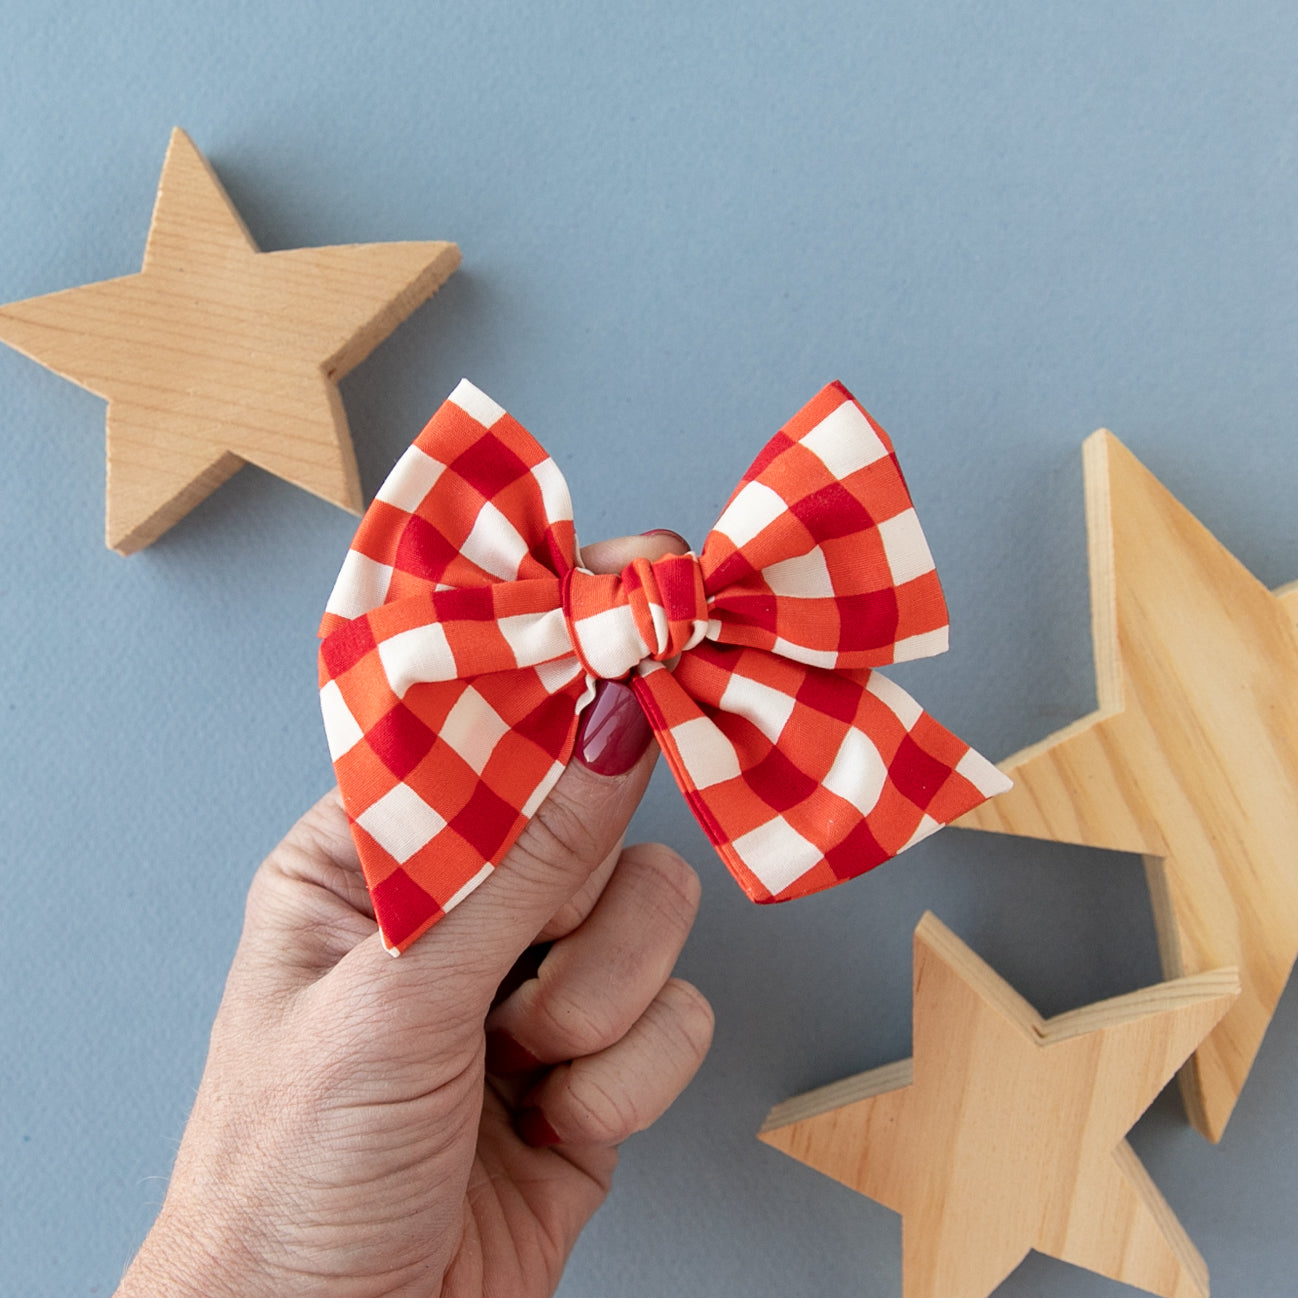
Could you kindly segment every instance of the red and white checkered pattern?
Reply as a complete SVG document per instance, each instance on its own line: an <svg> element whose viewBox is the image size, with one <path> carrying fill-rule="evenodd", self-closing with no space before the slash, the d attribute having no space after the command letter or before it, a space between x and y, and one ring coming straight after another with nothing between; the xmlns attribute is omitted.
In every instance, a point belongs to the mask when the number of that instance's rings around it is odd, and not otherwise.
<svg viewBox="0 0 1298 1298"><path fill-rule="evenodd" d="M330 749L384 939L395 954L488 877L554 784L571 754L579 715L599 679L632 676L633 686L696 816L745 891L757 901L779 901L816 891L871 868L1009 785L1001 773L929 717L904 691L871 669L945 649L947 621L941 587L888 438L839 383L828 386L773 438L746 474L698 556L637 561L615 577L578 568L569 494L559 469L522 427L473 385L462 382L395 467L358 530L324 615L320 656L321 702Z"/></svg>

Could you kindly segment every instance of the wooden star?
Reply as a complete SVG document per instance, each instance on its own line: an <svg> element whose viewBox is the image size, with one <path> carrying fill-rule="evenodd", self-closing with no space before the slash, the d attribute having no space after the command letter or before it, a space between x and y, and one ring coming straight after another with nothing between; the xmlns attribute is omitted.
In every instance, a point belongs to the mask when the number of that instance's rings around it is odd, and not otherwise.
<svg viewBox="0 0 1298 1298"><path fill-rule="evenodd" d="M336 383L442 284L460 262L458 248L447 242L371 244L260 253L211 168L183 131L175 130L167 151L141 273L0 307L0 340L107 400L107 545L126 555L151 543L248 461L357 514L363 504L353 448Z"/></svg>
<svg viewBox="0 0 1298 1298"><path fill-rule="evenodd" d="M1239 986L1233 970L1199 974L1043 1020L1036 1011L929 913L915 930L913 1057L794 1098L772 1109L759 1138L903 1215L903 1298L985 1298L1028 1254L1036 1250L1168 1298L1205 1298L1209 1288L1205 1264L1124 1137L1188 1053L1227 1009Z"/></svg>
<svg viewBox="0 0 1298 1298"><path fill-rule="evenodd" d="M1220 1140L1298 954L1298 644L1291 597L1269 593L1107 430L1087 439L1084 455L1098 711L1001 763L1015 786L957 822L963 826L1143 854L1164 966L1168 978L1232 964L1241 970L1241 999L1181 1072L1181 1087L1190 1119L1209 1140Z"/></svg>

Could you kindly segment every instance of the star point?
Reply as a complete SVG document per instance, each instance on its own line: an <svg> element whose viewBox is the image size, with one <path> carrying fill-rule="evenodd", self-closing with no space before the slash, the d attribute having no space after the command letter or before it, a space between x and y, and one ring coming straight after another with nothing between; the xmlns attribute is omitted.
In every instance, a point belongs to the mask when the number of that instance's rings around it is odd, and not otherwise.
<svg viewBox="0 0 1298 1298"><path fill-rule="evenodd" d="M903 1291L906 1298L985 1298L1033 1249L1168 1298L1201 1298L1208 1293L1207 1272L1201 1259L1124 1137L1186 1056L1221 1017L1239 990L1234 970L1213 971L1123 996L1046 1020L930 913L915 930L914 1057L786 1101L772 1110L758 1138L903 1215Z"/></svg>
<svg viewBox="0 0 1298 1298"><path fill-rule="evenodd" d="M445 281L459 263L458 247L448 242L394 243L259 252L212 169L183 130L175 130L167 151L141 272L0 307L0 340L107 400L107 544L125 554L149 545L247 461L357 514L363 502L350 434L336 383Z"/></svg>
<svg viewBox="0 0 1298 1298"><path fill-rule="evenodd" d="M962 826L1142 854L1145 860L1165 974L1172 978L1230 964L1240 969L1243 990L1239 1001L1182 1070L1180 1082L1190 1120L1207 1138L1220 1140L1298 954L1298 646L1293 591L1270 592L1175 499L1113 434L1103 430L1086 439L1084 457L1098 710L999 764L1015 786L956 822Z"/></svg>

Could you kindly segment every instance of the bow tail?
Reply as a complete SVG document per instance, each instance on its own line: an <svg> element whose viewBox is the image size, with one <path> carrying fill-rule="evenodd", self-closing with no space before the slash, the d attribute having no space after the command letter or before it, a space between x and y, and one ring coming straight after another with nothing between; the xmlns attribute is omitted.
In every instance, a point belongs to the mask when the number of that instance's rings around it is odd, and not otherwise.
<svg viewBox="0 0 1298 1298"><path fill-rule="evenodd" d="M321 699L333 762L384 944L394 955L404 950L491 874L557 780L572 750L578 714L591 690L574 659L566 682L552 679L558 664L413 685L399 698L375 678L348 680L352 673L323 681Z"/></svg>
<svg viewBox="0 0 1298 1298"><path fill-rule="evenodd" d="M646 662L635 682L636 692L676 777L699 822L745 893L755 902L781 902L813 893L866 872L1010 785L1004 774L928 715L899 687L875 671L832 672L796 663L761 650L704 643L680 658L674 671Z"/></svg>

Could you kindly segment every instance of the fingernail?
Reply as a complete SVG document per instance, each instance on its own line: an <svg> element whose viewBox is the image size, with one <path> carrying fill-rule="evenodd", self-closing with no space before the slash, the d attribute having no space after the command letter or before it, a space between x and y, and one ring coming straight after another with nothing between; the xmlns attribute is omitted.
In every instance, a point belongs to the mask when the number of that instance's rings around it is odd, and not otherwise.
<svg viewBox="0 0 1298 1298"><path fill-rule="evenodd" d="M487 1071L494 1075L501 1076L532 1071L544 1067L543 1062L504 1029L494 1029L486 1031L486 1053L485 1062Z"/></svg>
<svg viewBox="0 0 1298 1298"><path fill-rule="evenodd" d="M560 1143L560 1137L538 1107L528 1107L519 1111L515 1118L515 1128L522 1141L533 1148L544 1148Z"/></svg>
<svg viewBox="0 0 1298 1298"><path fill-rule="evenodd" d="M652 730L631 688L619 681L601 680L597 686L594 698L583 712L576 739L576 755L587 768L600 775L611 776L624 774L634 766L647 750L652 739Z"/></svg>
<svg viewBox="0 0 1298 1298"><path fill-rule="evenodd" d="M691 548L689 542L677 532L671 529L660 528L647 531L641 534L642 537L647 537L664 536L672 538L679 542L687 551Z"/></svg>

